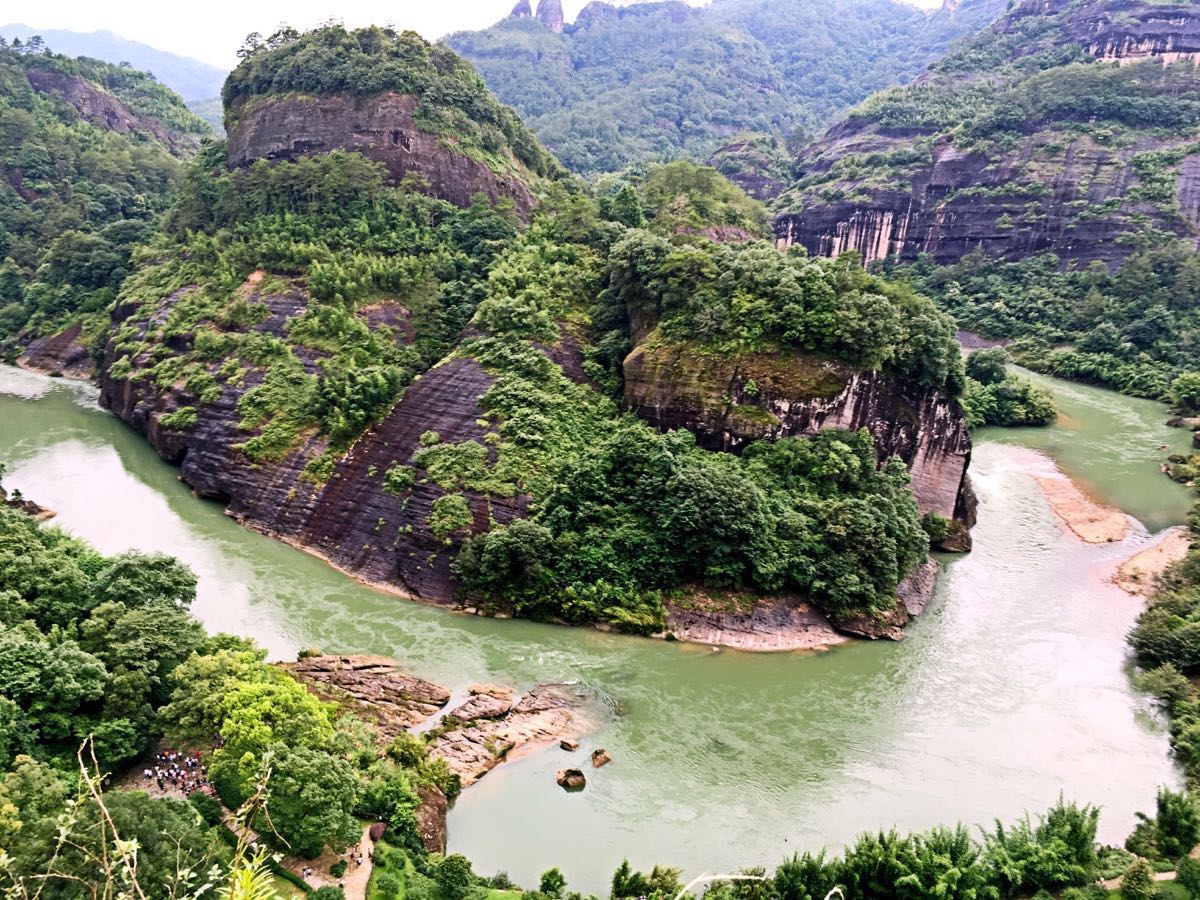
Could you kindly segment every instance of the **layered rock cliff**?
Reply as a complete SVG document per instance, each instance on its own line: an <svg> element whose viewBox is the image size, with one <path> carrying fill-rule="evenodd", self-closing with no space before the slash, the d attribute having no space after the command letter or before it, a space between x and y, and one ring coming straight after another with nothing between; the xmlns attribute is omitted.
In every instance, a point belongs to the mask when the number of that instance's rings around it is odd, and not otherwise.
<svg viewBox="0 0 1200 900"><path fill-rule="evenodd" d="M1081 265L1097 260L1115 268L1131 251L1134 236L1150 229L1187 237L1197 236L1199 148L1194 139L1200 83L1195 66L1200 44L1200 9L1188 3L1161 4L1134 0L1025 0L976 39L932 68L910 88L888 90L870 99L800 154L797 182L775 201L777 238L783 246L801 245L811 254L830 256L853 250L869 262L893 255L907 261L925 253L938 263L952 263L973 250L1012 260L1047 251Z"/></svg>
<svg viewBox="0 0 1200 900"><path fill-rule="evenodd" d="M224 503L228 514L244 525L313 552L363 580L396 589L428 603L452 603L454 590L448 566L462 538L441 538L430 532L429 519L434 501L445 492L423 479L402 494L383 490L383 475L394 465L410 465L424 433L434 430L446 443L483 438L485 431L478 423L485 414L476 401L493 382L473 359L454 359L432 369L407 389L402 399L341 458L330 478L320 483L305 475L305 467L328 446L325 439L311 436L299 441L281 460L255 463L240 448L249 435L239 427L238 400L263 379L260 372L250 370L241 386L223 384L219 399L202 405L182 384L163 389L146 379L114 377L115 341L110 339L100 377L101 403L146 437L161 456L180 467L180 478L200 496ZM279 338L307 306L307 297L298 289L286 295L263 297L251 292L249 300L269 306L272 314L253 330ZM467 492L476 531L486 530L489 520L506 523L522 512L523 499L489 500ZM133 325L141 334L170 315L172 307L188 298L184 289L158 305L152 318L137 319L135 305L116 308L114 325ZM163 418L182 407L199 406L196 424L185 431L164 426ZM315 372L320 354L309 354L305 368Z"/></svg>
<svg viewBox="0 0 1200 900"><path fill-rule="evenodd" d="M510 157L510 171L496 171L481 159L456 149L455 142L421 127L413 117L419 105L416 97L391 91L365 98L345 96L308 97L288 95L258 99L227 124L227 153L231 166L245 166L259 159L286 160L338 150L356 151L385 166L394 184L411 175L425 184L430 195L467 207L476 193L485 195L492 203L507 199L525 219L535 204L530 184L537 179Z"/></svg>
<svg viewBox="0 0 1200 900"><path fill-rule="evenodd" d="M355 151L383 165L395 185L407 179L433 196L467 207L478 193L493 203L510 200L524 219L533 207L533 186L543 178L559 176L562 168L537 142L515 114L495 99L468 63L444 46L430 44L414 33L376 27L351 30L330 24L305 34L294 34L257 46L230 75L223 90L228 163L237 168L259 160L280 161L340 150ZM536 15L553 24L557 4L543 0Z"/></svg>
<svg viewBox="0 0 1200 900"><path fill-rule="evenodd" d="M860 371L841 361L793 354L763 353L723 356L703 352L684 344L650 341L636 348L625 361L625 401L632 411L661 429L685 428L695 433L701 447L736 452L754 440L813 435L825 428L871 431L880 457L899 456L910 469L913 493L921 509L970 526L973 512L967 475L972 443L959 405L936 392L882 373ZM957 536L956 549L965 549L966 527Z"/></svg>

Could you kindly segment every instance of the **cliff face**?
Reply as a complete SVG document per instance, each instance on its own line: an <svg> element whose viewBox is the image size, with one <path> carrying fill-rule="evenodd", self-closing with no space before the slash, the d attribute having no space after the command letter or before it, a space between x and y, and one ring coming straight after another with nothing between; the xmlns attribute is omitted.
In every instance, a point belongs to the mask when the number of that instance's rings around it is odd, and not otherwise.
<svg viewBox="0 0 1200 900"><path fill-rule="evenodd" d="M227 149L230 166L245 166L258 159L286 160L338 150L356 151L384 165L394 183L412 174L426 182L428 194L467 207L475 194L482 193L492 202L511 200L521 218L527 218L535 203L529 185L533 178L520 164L510 158L510 171L502 176L480 160L454 149L453 140L425 131L414 121L417 99L392 91L365 98L342 96L317 97L285 95L257 98L228 123Z"/></svg>
<svg viewBox="0 0 1200 900"><path fill-rule="evenodd" d="M921 509L958 520L969 527L971 516L967 472L972 445L959 405L934 391L879 373L862 372L838 361L812 357L766 353L726 357L700 353L689 346L651 341L635 349L625 361L625 399L629 409L660 429L685 428L696 433L699 444L707 449L737 451L753 440L817 434L822 428L868 429L874 438L881 458L899 456L910 469L913 493Z"/></svg>
<svg viewBox="0 0 1200 900"><path fill-rule="evenodd" d="M59 97L75 108L82 118L104 129L126 135L139 133L149 135L175 153L194 150L200 145L197 136L180 134L167 129L154 120L131 111L116 97L100 89L94 84L82 78L45 69L30 68L25 72L34 91Z"/></svg>
<svg viewBox="0 0 1200 900"><path fill-rule="evenodd" d="M354 445L325 483L315 483L304 476L306 463L326 448L323 440L309 437L276 462L254 463L236 447L250 436L239 428L238 399L262 378L252 371L241 388L225 384L216 403L201 405L180 386L164 390L147 381L115 378L108 372L116 353L110 342L100 378L101 403L142 434L165 459L180 466L180 478L201 496L226 504L228 514L249 527L312 551L363 580L397 588L413 598L432 603L452 603L454 587L448 567L461 539L443 540L432 534L427 523L434 501L444 492L434 484L419 481L401 496L383 491L383 475L393 464L410 465L421 434L432 429L447 443L482 438L484 431L476 422L484 415L476 402L492 381L472 359L455 359L431 369L409 387L398 404ZM302 313L308 300L295 292L284 297L250 297L271 307L272 315L254 329L278 337L284 334L288 319ZM485 531L489 517L504 524L522 512L523 499L492 501L466 493L474 518L473 531ZM199 409L197 425L183 432L162 427L161 418L181 407L195 405ZM159 305L154 318L159 321L188 293L185 289ZM116 309L114 325L128 321L133 309ZM152 322L135 322L143 332ZM315 370L315 357L306 364Z"/></svg>
<svg viewBox="0 0 1200 900"><path fill-rule="evenodd" d="M952 263L973 250L1012 260L1047 251L1083 266L1095 260L1114 268L1133 250L1129 238L1150 228L1194 238L1200 203L1200 148L1186 123L1197 76L1191 66L1200 60L1200 8L1189 4L1159 4L1134 0L1069 4L1064 0L1027 0L992 26L975 52L983 56L1002 48L1011 67L995 77L1000 97L993 122L936 121L935 97L974 110L991 100L972 102L970 93L981 80L994 77L966 51L926 74L908 92L886 94L867 103L800 154L797 183L776 200L776 237L782 246L801 245L814 255L834 256L853 249L867 262L893 256L909 261L924 253L940 264ZM1127 85L1117 89L1093 76L1114 65L1138 65L1146 101ZM1088 69L1065 61L1058 72L1042 71L1024 60L1042 52L1055 52L1068 61L1073 50L1106 69ZM1111 89L1114 97L1088 95ZM1187 68L1165 68L1182 60Z"/></svg>

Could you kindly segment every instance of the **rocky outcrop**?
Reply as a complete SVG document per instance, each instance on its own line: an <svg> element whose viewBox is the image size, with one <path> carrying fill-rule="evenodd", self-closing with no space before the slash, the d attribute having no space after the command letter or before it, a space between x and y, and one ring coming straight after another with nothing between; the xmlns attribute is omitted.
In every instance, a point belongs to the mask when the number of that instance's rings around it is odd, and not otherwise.
<svg viewBox="0 0 1200 900"><path fill-rule="evenodd" d="M386 748L401 733L428 728L430 757L444 759L465 789L503 761L558 743L578 745L578 738L596 726L599 716L594 697L576 685L539 684L514 705L512 689L494 685L470 686L467 699L435 722L431 721L450 703L451 690L400 671L394 660L370 655L316 655L282 665L315 695L373 724L379 745ZM426 849L433 854L446 852L448 798L437 786L424 783L417 786L418 804L414 812L417 831ZM374 841L384 834L373 826L371 836Z"/></svg>
<svg viewBox="0 0 1200 900"><path fill-rule="evenodd" d="M381 743L389 743L399 734L427 720L447 705L452 693L447 688L401 672L393 660L382 657L364 655L307 657L283 666L320 698L340 705L371 721L376 727Z"/></svg>
<svg viewBox="0 0 1200 900"><path fill-rule="evenodd" d="M823 649L846 641L822 612L799 598L761 598L749 603L739 603L731 599L694 596L684 602L672 600L666 602L666 630L669 635L688 642L745 651L770 652Z"/></svg>
<svg viewBox="0 0 1200 900"><path fill-rule="evenodd" d="M436 786L428 784L417 785L418 804L414 812L416 830L427 852L445 854L447 845L447 822L448 802L446 796Z"/></svg>
<svg viewBox="0 0 1200 900"><path fill-rule="evenodd" d="M561 0L539 0L536 11L536 18L549 30L555 33L562 33L564 26L564 15Z"/></svg>
<svg viewBox="0 0 1200 900"><path fill-rule="evenodd" d="M382 746L390 743L399 734L419 727L429 733L429 752L432 757L445 759L464 787L474 783L498 764L517 755L564 741L574 741L594 728L600 715L595 698L579 685L539 684L514 703L512 689L493 685L478 685L468 688L466 701L443 713L453 694L449 689L402 672L392 659L367 655L327 656L310 657L282 665L315 695L373 723Z"/></svg>
<svg viewBox="0 0 1200 900"><path fill-rule="evenodd" d="M510 12L510 18L532 18L533 12L529 0L518 0Z"/></svg>
<svg viewBox="0 0 1200 900"><path fill-rule="evenodd" d="M227 514L247 526L312 552L360 579L429 603L452 604L455 587L449 565L464 535L443 539L429 529L432 506L444 492L431 482L420 480L401 495L383 491L383 475L394 465L410 465L424 431L436 431L445 443L485 438L479 399L493 381L473 359L457 357L433 368L407 388L401 400L340 459L329 479L319 482L305 476L305 467L327 447L324 438L305 436L279 460L255 463L238 448L251 434L239 428L238 400L262 379L261 373L250 371L240 388L224 383L217 401L199 406L198 422L186 431L164 428L162 418L181 407L198 405L182 384L163 389L146 379L113 377L110 370L117 351L110 341L101 375L101 403L146 437L162 457L180 467L180 478L201 496L225 503ZM251 288L247 299L265 305L272 313L254 329L280 338L289 320L304 311L308 300L298 288L284 295L262 296ZM485 530L490 520L505 524L523 512L525 498L491 499L467 492L475 532ZM152 316L161 322L187 293L186 289L159 303ZM114 325L135 319L136 305L116 309ZM314 372L319 354L307 356L306 366ZM147 320L135 323L142 332L153 324Z"/></svg>
<svg viewBox="0 0 1200 900"><path fill-rule="evenodd" d="M31 86L40 93L56 96L70 104L83 119L106 130L125 135L141 134L148 135L176 153L194 151L199 145L199 137L176 133L165 128L155 120L132 111L116 97L92 82L74 75L69 75L47 69L28 68L26 74Z"/></svg>
<svg viewBox="0 0 1200 900"><path fill-rule="evenodd" d="M951 127L902 126L868 111L855 112L800 154L795 186L776 200L775 236L781 246L801 245L812 255L833 256L855 250L867 264L890 256L910 261L925 254L938 264L951 264L973 251L1014 261L1045 251L1081 268L1096 260L1114 269L1134 250L1134 236L1153 228L1193 239L1200 233L1200 155L1185 128L1175 137L1154 129L1121 125L1107 131L1087 109L1087 102L1059 104L1062 110L1003 125L1006 141L970 140ZM1061 54L1072 46L1099 60L1119 63L1200 61L1200 9L1193 4L1130 0L1075 2L1064 0L1024 0L991 27L1015 59L1056 48ZM944 90L948 96L990 73L974 70L967 54L952 67L932 70L917 81L926 92ZM1151 180L1144 180L1146 151L1171 151L1177 158L1154 165ZM1162 196L1160 166L1168 166L1176 184L1175 196ZM1160 67L1149 66L1145 78L1164 77ZM1174 90L1164 86L1162 102L1167 103ZM1063 91L1080 90L1065 79Z"/></svg>
<svg viewBox="0 0 1200 900"><path fill-rule="evenodd" d="M230 166L245 166L259 159L286 160L338 150L356 151L385 166L393 183L412 175L424 183L429 194L463 207L470 205L474 195L482 193L492 202L511 200L520 216L527 219L535 203L530 185L535 179L520 163L510 157L508 170L498 174L484 162L454 148L452 139L423 130L413 118L419 102L412 96L390 90L371 97L272 95L252 99L227 121L227 150Z"/></svg>
<svg viewBox="0 0 1200 900"><path fill-rule="evenodd" d="M922 510L950 518L962 514L959 503L966 489L971 440L959 405L936 392L882 373L859 371L842 362L813 356L767 353L726 356L699 352L688 346L651 340L636 348L625 361L625 402L632 411L660 429L685 428L694 432L701 447L736 452L754 440L817 434L822 428L869 429L881 459L898 455L909 468L914 496Z"/></svg>
<svg viewBox="0 0 1200 900"><path fill-rule="evenodd" d="M51 375L89 381L96 373L95 363L78 322L69 328L56 334L33 339L25 345L24 353L17 360L19 366Z"/></svg>
<svg viewBox="0 0 1200 900"><path fill-rule="evenodd" d="M596 716L593 698L577 685L549 684L537 686L502 714L496 716L494 707L487 707L485 713L465 718L470 712L470 701L444 717L444 725L430 743L430 755L446 760L452 772L458 775L464 787L476 782L498 764L533 750L558 743L565 739L576 739L594 728Z"/></svg>

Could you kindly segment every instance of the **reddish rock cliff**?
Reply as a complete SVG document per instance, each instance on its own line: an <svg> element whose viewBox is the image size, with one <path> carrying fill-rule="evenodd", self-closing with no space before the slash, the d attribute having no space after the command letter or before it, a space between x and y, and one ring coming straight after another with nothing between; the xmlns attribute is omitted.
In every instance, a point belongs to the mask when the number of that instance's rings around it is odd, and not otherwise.
<svg viewBox="0 0 1200 900"><path fill-rule="evenodd" d="M122 134L147 134L174 152L195 150L200 144L197 136L179 134L164 128L154 120L131 111L117 97L100 89L97 85L82 78L44 69L30 68L26 72L29 82L37 92L59 97L74 107L82 118L104 129Z"/></svg>
<svg viewBox="0 0 1200 900"><path fill-rule="evenodd" d="M395 183L412 174L425 182L430 195L467 207L478 192L492 201L511 200L520 216L527 218L535 203L529 186L535 178L512 158L509 171L502 176L480 160L455 149L453 139L422 130L413 118L418 104L414 97L392 91L365 98L334 96L316 97L289 95L256 97L227 122L227 144L230 166L244 166L258 159L279 160L340 150L356 151L384 165Z"/></svg>

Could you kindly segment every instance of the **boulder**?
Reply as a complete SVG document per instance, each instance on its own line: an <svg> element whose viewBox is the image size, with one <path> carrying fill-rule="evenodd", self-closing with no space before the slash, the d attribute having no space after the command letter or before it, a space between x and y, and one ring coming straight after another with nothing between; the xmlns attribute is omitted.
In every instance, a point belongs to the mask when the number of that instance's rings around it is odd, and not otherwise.
<svg viewBox="0 0 1200 900"><path fill-rule="evenodd" d="M612 758L606 749L598 748L592 752L591 757L592 764L594 768L599 768L611 762Z"/></svg>
<svg viewBox="0 0 1200 900"><path fill-rule="evenodd" d="M586 779L582 770L577 768L570 768L557 771L556 780L559 785L566 790L571 791L581 791L586 785Z"/></svg>
<svg viewBox="0 0 1200 900"><path fill-rule="evenodd" d="M560 748L567 751L576 751L579 747L579 741L571 739L564 739L560 741Z"/></svg>

